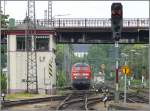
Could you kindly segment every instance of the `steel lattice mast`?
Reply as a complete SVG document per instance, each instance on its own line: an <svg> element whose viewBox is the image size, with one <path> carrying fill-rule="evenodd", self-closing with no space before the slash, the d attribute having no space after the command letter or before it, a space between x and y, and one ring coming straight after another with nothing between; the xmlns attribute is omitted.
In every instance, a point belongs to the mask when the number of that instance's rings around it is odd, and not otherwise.
<svg viewBox="0 0 150 111"><path fill-rule="evenodd" d="M44 25L47 26L47 18L48 20L47 14L47 10L44 10Z"/></svg>
<svg viewBox="0 0 150 111"><path fill-rule="evenodd" d="M37 70L37 61L36 46L36 26L35 11L35 0L28 0L28 4L27 4L28 9L28 13L27 18L26 18L28 22L27 23L26 39L26 43L27 57L27 92L36 93L38 93L38 85Z"/></svg>
<svg viewBox="0 0 150 111"><path fill-rule="evenodd" d="M52 0L49 0L48 3L48 25L52 25Z"/></svg>

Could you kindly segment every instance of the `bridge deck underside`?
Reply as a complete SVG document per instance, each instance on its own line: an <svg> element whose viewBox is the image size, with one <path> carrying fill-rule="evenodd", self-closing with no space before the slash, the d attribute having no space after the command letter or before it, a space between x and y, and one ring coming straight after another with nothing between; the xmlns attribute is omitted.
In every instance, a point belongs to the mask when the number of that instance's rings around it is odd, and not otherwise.
<svg viewBox="0 0 150 111"><path fill-rule="evenodd" d="M56 28L57 36L56 41L57 39L57 43L82 43L80 44L85 43L114 43L114 41L112 37L112 33L110 28ZM144 27L139 29L133 27L131 28L123 28L120 41L118 42L123 43L134 43L147 44L149 41L149 31L145 28Z"/></svg>

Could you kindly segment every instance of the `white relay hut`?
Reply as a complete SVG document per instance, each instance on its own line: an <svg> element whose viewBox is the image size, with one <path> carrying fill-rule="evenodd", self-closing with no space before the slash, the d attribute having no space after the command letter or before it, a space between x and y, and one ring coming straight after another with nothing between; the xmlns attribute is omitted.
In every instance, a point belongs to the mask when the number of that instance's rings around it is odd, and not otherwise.
<svg viewBox="0 0 150 111"><path fill-rule="evenodd" d="M25 37L27 28L27 24L20 24L8 30L7 31L7 36L8 54L7 53L8 60L8 92L10 93L19 92L23 92L27 90L27 51L25 47ZM37 78L38 88L38 92L44 94L44 93L51 94L55 92L56 80L56 70L55 57L56 59L55 53L56 47L54 34L54 30L39 28L40 29L36 29L35 34L36 32L36 53L37 57L36 61L37 65ZM51 75L49 74L52 73ZM50 69L51 67L51 71Z"/></svg>

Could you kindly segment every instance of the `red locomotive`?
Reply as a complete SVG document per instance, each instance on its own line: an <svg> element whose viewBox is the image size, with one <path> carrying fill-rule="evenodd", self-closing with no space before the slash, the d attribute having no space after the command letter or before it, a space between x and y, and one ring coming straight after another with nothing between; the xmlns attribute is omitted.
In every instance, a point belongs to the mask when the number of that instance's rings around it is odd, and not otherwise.
<svg viewBox="0 0 150 111"><path fill-rule="evenodd" d="M85 63L77 63L73 65L72 68L71 74L72 76L72 86L77 89L81 90L82 89L88 89L90 86L91 74L91 70L89 65Z"/></svg>

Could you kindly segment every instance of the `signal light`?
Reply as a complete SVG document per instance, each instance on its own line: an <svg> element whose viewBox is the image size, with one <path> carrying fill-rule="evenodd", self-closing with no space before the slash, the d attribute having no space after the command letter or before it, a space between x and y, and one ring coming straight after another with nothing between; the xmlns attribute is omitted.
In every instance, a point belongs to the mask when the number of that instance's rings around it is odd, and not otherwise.
<svg viewBox="0 0 150 111"><path fill-rule="evenodd" d="M121 16L122 12L121 14L121 10L117 10L119 11L112 11L112 15L115 16Z"/></svg>
<svg viewBox="0 0 150 111"><path fill-rule="evenodd" d="M111 6L111 26L113 34L113 39L119 41L119 40L121 37L121 32L123 24L122 20L123 22L123 17L122 4L120 3L113 3Z"/></svg>

